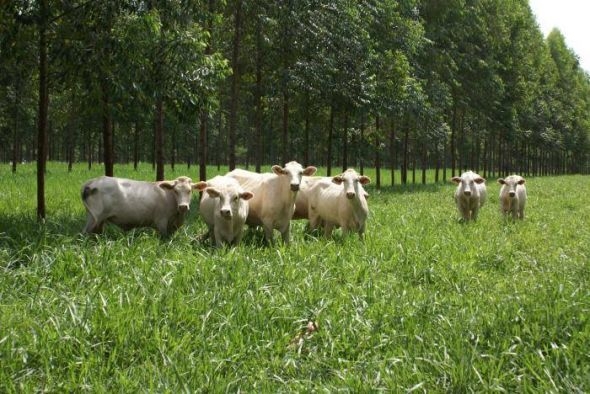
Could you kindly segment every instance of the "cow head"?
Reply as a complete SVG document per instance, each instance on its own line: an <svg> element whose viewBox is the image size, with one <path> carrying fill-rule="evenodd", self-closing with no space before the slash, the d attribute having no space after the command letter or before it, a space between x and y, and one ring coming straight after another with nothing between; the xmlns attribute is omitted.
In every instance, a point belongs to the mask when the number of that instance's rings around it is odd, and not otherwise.
<svg viewBox="0 0 590 394"><path fill-rule="evenodd" d="M512 175L505 178L506 179L501 178L497 179L498 183L503 185L507 188L509 197L514 198L516 195L516 190L518 185L524 185L526 180L522 177L517 175Z"/></svg>
<svg viewBox="0 0 590 394"><path fill-rule="evenodd" d="M485 182L485 179L475 173L471 171L464 172L460 177L454 176L456 177L451 178L451 181L458 185L462 192L466 196L471 196L476 184L481 184Z"/></svg>
<svg viewBox="0 0 590 394"><path fill-rule="evenodd" d="M339 175L332 178L332 182L339 185L343 185L345 194L348 199L354 199L357 195L362 196L366 198L369 195L363 190L362 186L370 183L370 178L364 175L360 175L353 169L348 169L343 173Z"/></svg>
<svg viewBox="0 0 590 394"><path fill-rule="evenodd" d="M246 201L252 198L254 194L247 191L242 191L236 188L230 188L220 189L213 187L207 187L205 190L211 198L219 198L219 212L220 216L228 220L229 220L240 210L240 200Z"/></svg>
<svg viewBox="0 0 590 394"><path fill-rule="evenodd" d="M272 170L276 175L281 176L287 176L289 180L290 190L295 192L299 190L300 184L303 176L310 176L314 174L317 170L317 168L313 166L309 166L305 168L302 167L302 165L295 161L291 161L283 167L276 165L272 166Z"/></svg>
<svg viewBox="0 0 590 394"><path fill-rule="evenodd" d="M158 182L158 186L173 193L177 203L177 208L180 213L186 213L190 208L190 203L193 190L199 190L201 191L207 187L207 183L202 181L195 183L189 177L181 176L172 181L164 181Z"/></svg>

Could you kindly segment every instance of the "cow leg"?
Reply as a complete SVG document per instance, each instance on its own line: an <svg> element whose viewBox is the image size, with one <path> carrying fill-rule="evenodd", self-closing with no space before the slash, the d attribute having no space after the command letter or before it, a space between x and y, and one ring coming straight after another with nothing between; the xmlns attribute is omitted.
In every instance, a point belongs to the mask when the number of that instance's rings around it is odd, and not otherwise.
<svg viewBox="0 0 590 394"><path fill-rule="evenodd" d="M162 237L166 237L168 234L168 220L166 219L162 219L156 222L156 227Z"/></svg>
<svg viewBox="0 0 590 394"><path fill-rule="evenodd" d="M86 224L83 230L83 233L91 233L94 231L95 227L95 221L93 217L89 212L87 215L87 219Z"/></svg>
<svg viewBox="0 0 590 394"><path fill-rule="evenodd" d="M324 236L327 238L331 237L334 226L334 224L328 221L324 221Z"/></svg>
<svg viewBox="0 0 590 394"><path fill-rule="evenodd" d="M289 244L290 240L290 224L291 223L287 222L287 225L283 227L280 232L281 232L282 239L284 244Z"/></svg>
<svg viewBox="0 0 590 394"><path fill-rule="evenodd" d="M273 239L273 233L274 229L272 223L263 223L264 235L265 240L268 245L272 245L274 240Z"/></svg>

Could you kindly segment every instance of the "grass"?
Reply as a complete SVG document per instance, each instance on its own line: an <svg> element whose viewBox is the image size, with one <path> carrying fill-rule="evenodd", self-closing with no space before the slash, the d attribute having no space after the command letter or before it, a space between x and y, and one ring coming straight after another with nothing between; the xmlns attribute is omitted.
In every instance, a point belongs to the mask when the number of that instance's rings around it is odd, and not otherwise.
<svg viewBox="0 0 590 394"><path fill-rule="evenodd" d="M86 221L79 195L80 184L103 171L98 166L90 172L81 165L69 174L62 163L50 163L47 178L47 222L36 223L35 166L23 165L12 175L7 165L0 170L0 392L69 391L118 392L287 392L333 391L452 392L481 391L528 392L590 392L590 243L589 176L570 176L527 179L529 201L524 222L514 222L500 218L497 194L500 186L488 180L489 200L476 223L460 224L452 198L453 184L385 188L379 191L369 187L371 214L364 243L354 236L325 239L304 233L304 222L293 222L291 246L262 247L262 233L248 232L240 247L216 250L197 241L206 228L198 216L195 200L186 225L169 239L161 240L152 229L123 232L111 226L102 237L88 237L78 234ZM144 164L136 174L130 167L117 166L117 175L151 180L151 167ZM293 346L290 341L303 331L309 319L318 323L319 330ZM185 166L167 174L171 178L187 173Z"/></svg>

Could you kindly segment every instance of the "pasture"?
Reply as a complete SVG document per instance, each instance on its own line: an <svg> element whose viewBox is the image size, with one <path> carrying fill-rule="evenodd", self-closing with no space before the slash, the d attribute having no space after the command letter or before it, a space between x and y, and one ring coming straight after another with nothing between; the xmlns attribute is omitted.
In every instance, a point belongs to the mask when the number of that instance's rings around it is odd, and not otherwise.
<svg viewBox="0 0 590 394"><path fill-rule="evenodd" d="M262 247L262 232L247 231L240 247L214 249L198 240L206 227L198 215L197 196L193 200L186 225L168 239L160 239L152 229L123 232L112 226L100 237L80 235L86 216L78 193L82 182L103 172L99 165L89 172L81 163L69 174L64 163L49 163L46 181L48 221L41 226L35 219L36 193L35 164L20 166L14 175L5 164L0 170L0 382L1 392L239 392L337 391L446 392L491 391L518 392L590 392L590 176L527 178L528 202L525 221L503 220L499 214L498 185L494 179L487 180L489 198L476 223L460 224L452 196L455 186L451 183L375 189L368 184L370 214L364 243L355 235L342 237L338 229L332 239L304 233L304 221L292 222L291 246ZM116 176L152 180L151 166L144 164L137 173L127 166L115 166ZM167 179L186 174L197 180L197 168L177 167L174 173L167 167ZM304 331L310 320L320 328L309 335Z"/></svg>

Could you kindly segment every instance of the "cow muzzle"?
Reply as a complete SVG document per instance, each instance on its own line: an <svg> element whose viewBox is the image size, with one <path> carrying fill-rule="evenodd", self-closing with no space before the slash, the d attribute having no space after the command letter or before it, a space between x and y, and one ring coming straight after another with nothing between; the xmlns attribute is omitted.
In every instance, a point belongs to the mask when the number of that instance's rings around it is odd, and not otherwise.
<svg viewBox="0 0 590 394"><path fill-rule="evenodd" d="M291 191L299 191L300 185L298 184L290 184L290 187Z"/></svg>
<svg viewBox="0 0 590 394"><path fill-rule="evenodd" d="M513 198L514 196L515 198L515 192L514 191L510 191L509 193L509 197Z"/></svg>
<svg viewBox="0 0 590 394"><path fill-rule="evenodd" d="M232 215L232 214L231 210L227 209L222 209L220 210L220 214L223 218L227 219L231 219Z"/></svg>
<svg viewBox="0 0 590 394"><path fill-rule="evenodd" d="M178 211L181 213L185 213L189 211L189 205L187 204L182 204L178 206Z"/></svg>
<svg viewBox="0 0 590 394"><path fill-rule="evenodd" d="M347 192L346 195L347 199L349 199L349 200L354 198L356 194L353 192Z"/></svg>
<svg viewBox="0 0 590 394"><path fill-rule="evenodd" d="M465 196L471 196L471 194L472 194L470 190L465 190L464 193Z"/></svg>

